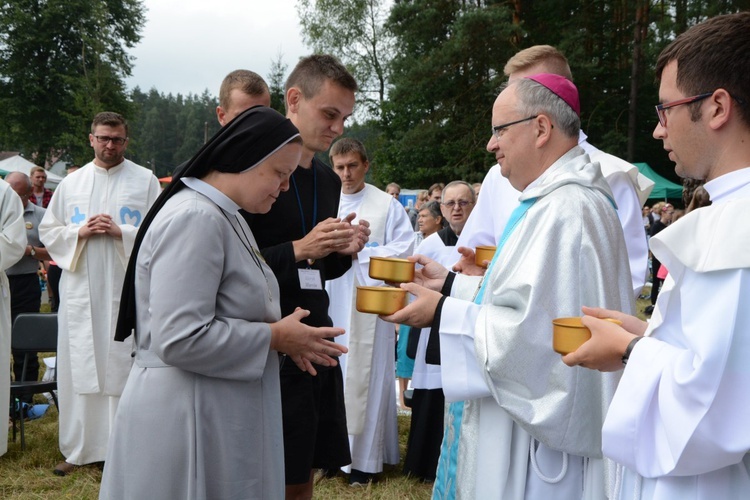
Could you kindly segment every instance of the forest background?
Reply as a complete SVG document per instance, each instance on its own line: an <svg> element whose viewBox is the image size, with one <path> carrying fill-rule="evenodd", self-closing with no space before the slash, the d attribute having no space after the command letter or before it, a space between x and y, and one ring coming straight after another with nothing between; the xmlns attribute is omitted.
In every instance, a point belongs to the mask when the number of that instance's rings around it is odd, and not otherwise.
<svg viewBox="0 0 750 500"><path fill-rule="evenodd" d="M371 181L381 186L393 181L409 189L460 178L471 182L480 181L495 159L484 150L490 135L491 106L504 79L504 63L517 51L536 44L551 44L567 55L581 96L582 126L592 145L633 162L646 162L665 177L676 179L661 143L651 138L656 119L654 107L658 100L653 64L663 47L689 27L712 16L750 9L749 0L298 0L297 8L304 39L311 51L335 54L347 65L360 83L356 111L344 134L364 141L373 164ZM0 0L0 150L17 151L41 166L59 160L83 165L92 158L86 139L93 115L102 110L116 110L128 118L130 126L129 158L163 176L170 175L175 167L191 157L219 127L215 114L219 82L224 75L217 75L217 88L199 95L163 94L157 88L127 90L123 80L132 73L133 61L127 51L139 42L146 15L140 0ZM272 106L283 113L283 83L296 61L285 61L281 53L266 78L272 93Z"/></svg>

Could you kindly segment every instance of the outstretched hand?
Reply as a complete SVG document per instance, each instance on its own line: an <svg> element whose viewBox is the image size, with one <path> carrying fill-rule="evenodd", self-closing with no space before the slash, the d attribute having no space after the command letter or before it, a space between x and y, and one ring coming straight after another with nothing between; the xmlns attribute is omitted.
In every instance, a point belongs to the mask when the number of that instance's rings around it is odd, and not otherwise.
<svg viewBox="0 0 750 500"><path fill-rule="evenodd" d="M323 258L332 253L344 250L352 244L357 232L350 223L351 219L347 220L343 220L338 218L329 218L317 224L307 235L305 235L302 239L294 241L293 245L296 261L311 260Z"/></svg>
<svg viewBox="0 0 750 500"><path fill-rule="evenodd" d="M457 248L457 250L461 256L460 260L452 268L453 271L461 274L473 276L483 276L489 263L489 261L485 260L485 267L477 266L475 260L475 251L470 248L461 246Z"/></svg>
<svg viewBox="0 0 750 500"><path fill-rule="evenodd" d="M437 292L441 291L449 272L444 266L426 256L419 254L407 257L408 261L415 262L423 267L415 269L414 279L414 283L421 286Z"/></svg>
<svg viewBox="0 0 750 500"><path fill-rule="evenodd" d="M359 219L358 224L350 225L355 230L355 234L349 246L343 249L338 251L339 254L344 255L349 255L354 256L364 248L369 239L371 232L369 228L369 222L363 219ZM342 220L349 223L356 217L356 213L351 213Z"/></svg>
<svg viewBox="0 0 750 500"><path fill-rule="evenodd" d="M442 296L441 293L424 287L414 283L404 283L399 286L415 296L416 298L404 308L389 316L379 316L384 320L396 324L405 324L409 326L423 328L431 325L439 302Z"/></svg>
<svg viewBox="0 0 750 500"><path fill-rule="evenodd" d="M318 374L312 364L316 363L324 366L336 366L337 362L336 358L349 351L346 347L326 339L344 334L344 330L340 328L326 327L312 327L300 321L311 313L298 307L293 313L270 325L271 329L271 349L288 355L302 371L306 371L313 375Z"/></svg>

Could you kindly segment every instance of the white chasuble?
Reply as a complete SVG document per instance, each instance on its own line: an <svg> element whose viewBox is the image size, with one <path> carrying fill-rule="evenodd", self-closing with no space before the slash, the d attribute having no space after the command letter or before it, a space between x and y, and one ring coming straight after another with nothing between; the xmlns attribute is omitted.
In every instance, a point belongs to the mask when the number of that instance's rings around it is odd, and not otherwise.
<svg viewBox="0 0 750 500"><path fill-rule="evenodd" d="M27 243L25 224L23 217L24 210L20 199L11 187L4 180L0 180L0 366L10 366L11 344L11 320L10 293L8 281L5 270L17 263L24 255ZM1 414L7 416L8 407L7 403L10 397L10 375L0 377L0 399L3 409ZM3 431L0 435L0 456L7 452L7 443L8 433Z"/></svg>
<svg viewBox="0 0 750 500"><path fill-rule="evenodd" d="M385 282L369 278L369 260L371 256L388 257L404 257L411 254L413 239L413 231L404 225L404 220L408 226L408 217L404 209L402 215L393 204L393 197L366 183L364 190L352 195L341 194L339 216L343 217L352 212L357 213L357 219L363 219L370 223L371 232L368 243L353 261L351 269L343 276L326 284L332 301L330 313L335 326L344 328L348 333L337 338L337 342L348 346L350 352L340 358L345 381L345 394L347 413L347 424L350 434L359 434L363 428L368 391L376 325L381 324L393 330L392 325L381 321L376 315L356 312L356 286L383 286ZM349 366L356 367L351 371L347 370ZM348 307L342 307L345 301Z"/></svg>
<svg viewBox="0 0 750 500"><path fill-rule="evenodd" d="M39 228L40 238L57 264L63 271L60 284L60 306L58 314L58 381L61 405L60 424L61 449L69 462L79 464L103 460L109 431L109 424L89 423L109 420L102 413L112 417L132 364L132 336L124 342L113 341L124 275L139 225L160 192L158 181L149 170L126 160L121 164L105 170L92 162L66 177L57 188ZM92 217L101 213L109 214L122 231L122 238L118 239L105 235L95 235L83 240L78 237L79 229Z"/></svg>
<svg viewBox="0 0 750 500"><path fill-rule="evenodd" d="M445 300L441 316L440 333L442 380L446 401L466 401L459 440L457 472L452 478L459 498L497 498L520 500L525 498L596 499L604 498L608 483L601 458L601 425L618 376L565 366L551 347L552 318L581 315L581 305L594 305L631 312L634 307L627 253L609 189L596 165L578 148L571 149L521 194L521 200L537 198L509 237L490 272L481 305L451 297ZM457 278L453 291L468 291L477 281Z"/></svg>
<svg viewBox="0 0 750 500"><path fill-rule="evenodd" d="M625 466L620 471L616 498L719 500L750 499L750 400L746 395L750 382L750 309L750 226L746 223L750 208L750 167L718 177L706 184L713 205L693 211L651 239L652 252L669 270L643 341L639 342L631 355L607 415L603 430L603 450L605 455Z"/></svg>

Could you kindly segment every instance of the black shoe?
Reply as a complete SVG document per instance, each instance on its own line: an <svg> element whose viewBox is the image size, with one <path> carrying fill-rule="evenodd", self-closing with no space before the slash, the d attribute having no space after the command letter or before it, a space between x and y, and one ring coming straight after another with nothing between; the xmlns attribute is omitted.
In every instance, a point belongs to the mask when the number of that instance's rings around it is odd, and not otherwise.
<svg viewBox="0 0 750 500"><path fill-rule="evenodd" d="M648 305L644 310L644 314L652 314L654 309L654 305Z"/></svg>
<svg viewBox="0 0 750 500"><path fill-rule="evenodd" d="M348 481L350 486L365 486L369 483L373 482L375 474L363 472L352 468Z"/></svg>

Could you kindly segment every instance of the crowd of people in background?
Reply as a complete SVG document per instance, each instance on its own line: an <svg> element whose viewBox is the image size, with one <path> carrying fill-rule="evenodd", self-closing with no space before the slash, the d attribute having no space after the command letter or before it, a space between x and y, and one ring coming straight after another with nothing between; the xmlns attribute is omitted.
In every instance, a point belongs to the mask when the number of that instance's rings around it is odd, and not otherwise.
<svg viewBox="0 0 750 500"><path fill-rule="evenodd" d="M375 482L386 466L400 463L397 414L411 416L403 473L434 485L433 498L659 498L738 499L750 496L750 405L743 392L750 381L743 363L750 351L747 310L750 232L742 217L750 211L750 115L747 83L750 13L715 17L688 30L665 49L656 64L660 82L655 138L661 140L685 182L683 199L646 204L654 184L629 163L591 145L581 127L580 93L564 55L552 46L535 46L518 52L504 66L508 80L494 100L487 150L497 162L479 184L456 178L406 193L395 181L383 190L368 182L375 166L361 141L340 135L355 106L356 80L333 55L311 55L300 60L285 83L286 116L271 109L268 85L254 71L235 70L222 81L217 118L222 127L162 188L152 172L124 158L129 142L127 119L116 112L100 112L93 119L88 139L95 158L80 168L73 166L54 192L45 187L46 169L10 173L0 184L0 287L0 362L10 367L10 326L17 315L41 310L41 280L49 279L51 308L58 316L59 447L64 459L53 470L62 477L87 464L105 462L100 498L312 498L316 474L329 478L344 474L350 486ZM358 286L386 286L368 275L371 258L406 258L417 264L408 305L388 317L362 313L353 306ZM561 356L550 348L551 320L580 314L593 336L573 352ZM16 379L37 379L40 364L16 362L11 370ZM478 265L474 250L483 244L497 248L492 259ZM0 380L0 400L9 401L8 376ZM7 451L7 433L0 433L0 456ZM635 311L638 298L651 300L643 311Z"/></svg>

